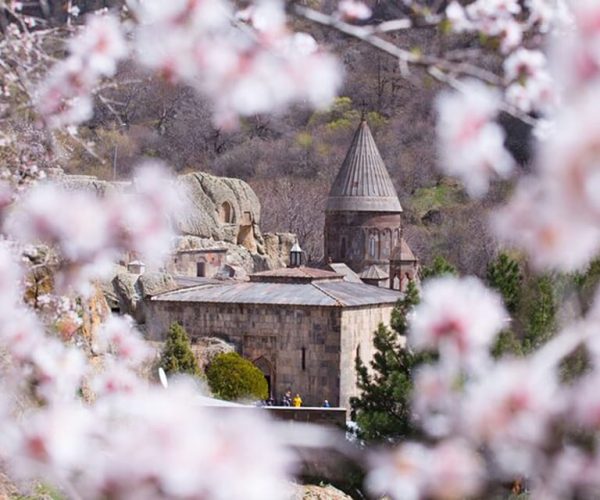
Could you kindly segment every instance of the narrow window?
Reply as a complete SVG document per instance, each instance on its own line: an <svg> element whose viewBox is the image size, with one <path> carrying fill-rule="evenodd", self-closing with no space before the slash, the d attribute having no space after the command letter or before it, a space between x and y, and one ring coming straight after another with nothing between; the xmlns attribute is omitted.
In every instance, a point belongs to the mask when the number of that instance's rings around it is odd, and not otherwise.
<svg viewBox="0 0 600 500"><path fill-rule="evenodd" d="M197 277L205 277L205 263L203 262L197 262Z"/></svg>
<svg viewBox="0 0 600 500"><path fill-rule="evenodd" d="M306 348L304 347L302 347L302 355L301 359L302 369L304 372L306 369Z"/></svg>
<svg viewBox="0 0 600 500"><path fill-rule="evenodd" d="M376 240L374 235L371 235L370 238L370 252L369 250L370 257L374 258L375 257L376 245Z"/></svg>
<svg viewBox="0 0 600 500"><path fill-rule="evenodd" d="M340 256L343 261L346 257L346 239L344 236L341 240L341 245Z"/></svg>

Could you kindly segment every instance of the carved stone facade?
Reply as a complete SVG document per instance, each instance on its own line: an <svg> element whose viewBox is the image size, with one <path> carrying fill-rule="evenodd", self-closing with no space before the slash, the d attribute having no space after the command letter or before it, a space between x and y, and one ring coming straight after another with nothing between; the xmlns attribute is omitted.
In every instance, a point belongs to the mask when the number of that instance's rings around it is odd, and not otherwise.
<svg viewBox="0 0 600 500"><path fill-rule="evenodd" d="M181 250L171 255L167 261L166 266L166 271L172 275L176 276L199 277L214 277L217 273L226 263L227 248L210 248L208 249L203 249Z"/></svg>

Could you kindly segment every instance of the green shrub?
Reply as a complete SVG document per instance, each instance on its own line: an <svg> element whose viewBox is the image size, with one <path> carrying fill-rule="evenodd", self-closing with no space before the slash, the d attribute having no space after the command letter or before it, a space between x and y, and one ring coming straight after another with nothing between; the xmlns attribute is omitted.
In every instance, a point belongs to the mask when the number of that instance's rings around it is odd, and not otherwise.
<svg viewBox="0 0 600 500"><path fill-rule="evenodd" d="M268 398L268 387L267 382L262 372L254 365L249 361L234 352L218 354L213 360L208 368L206 373L209 385L214 395L225 400L254 399L264 400Z"/></svg>
<svg viewBox="0 0 600 500"><path fill-rule="evenodd" d="M163 351L161 355L160 364L167 374L184 373L196 376L201 376L201 371L192 350L188 335L184 328L178 323L173 323L170 327Z"/></svg>

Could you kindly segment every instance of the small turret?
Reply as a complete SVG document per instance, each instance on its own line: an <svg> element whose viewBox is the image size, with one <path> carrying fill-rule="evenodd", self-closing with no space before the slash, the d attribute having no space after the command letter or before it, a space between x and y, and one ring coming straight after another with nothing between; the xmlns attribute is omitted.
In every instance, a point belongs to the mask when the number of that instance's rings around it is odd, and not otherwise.
<svg viewBox="0 0 600 500"><path fill-rule="evenodd" d="M292 246L290 251L289 266L291 268L296 268L302 266L302 256L303 252L301 248L297 242Z"/></svg>

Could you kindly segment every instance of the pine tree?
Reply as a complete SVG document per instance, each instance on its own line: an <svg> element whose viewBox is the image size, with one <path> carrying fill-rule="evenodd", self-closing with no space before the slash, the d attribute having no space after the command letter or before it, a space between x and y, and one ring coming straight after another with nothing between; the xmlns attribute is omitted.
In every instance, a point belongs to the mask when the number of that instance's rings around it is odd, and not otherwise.
<svg viewBox="0 0 600 500"><path fill-rule="evenodd" d="M556 303L554 291L553 281L550 276L544 276L537 279L535 285L535 295L528 312L528 316L529 320L526 329L524 343L524 351L527 353L533 351L543 344L554 334L556 327Z"/></svg>
<svg viewBox="0 0 600 500"><path fill-rule="evenodd" d="M167 374L184 373L196 376L201 376L201 371L194 355L191 349L190 341L187 333L183 327L178 323L172 323L169 329L168 335L162 352L160 362L162 367Z"/></svg>
<svg viewBox="0 0 600 500"><path fill-rule="evenodd" d="M488 265L487 272L487 281L489 286L499 292L503 298L505 306L512 315L517 311L521 298L522 292L522 274L518 262L510 257L505 253L500 253L496 259Z"/></svg>
<svg viewBox="0 0 600 500"><path fill-rule="evenodd" d="M431 266L423 266L421 273L421 278L425 280L430 278L444 276L444 275L457 276L458 274L456 267L449 262L442 256L438 255L435 258Z"/></svg>
<svg viewBox="0 0 600 500"><path fill-rule="evenodd" d="M412 435L416 432L412 423L410 402L413 383L412 377L415 366L421 362L423 358L414 354L411 350L404 346L401 337L407 334L407 315L419 301L418 292L414 283L410 281L405 296L398 301L392 313L390 329L381 323L375 334L374 341L375 353L371 364L371 372L367 368L358 355L356 359L357 385L361 392L360 397L350 398L353 415L358 425L360 438L370 440L394 440Z"/></svg>

